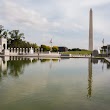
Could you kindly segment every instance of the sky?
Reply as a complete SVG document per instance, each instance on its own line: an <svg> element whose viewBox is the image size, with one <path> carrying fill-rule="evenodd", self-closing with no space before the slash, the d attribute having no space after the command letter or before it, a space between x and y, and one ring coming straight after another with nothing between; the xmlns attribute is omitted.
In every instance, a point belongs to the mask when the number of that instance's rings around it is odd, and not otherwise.
<svg viewBox="0 0 110 110"><path fill-rule="evenodd" d="M110 11L109 13L110 7L110 0L0 0L0 25L3 25L5 29L12 30L20 30L20 32L25 34L25 40L30 42L35 43L40 46L42 44L50 45L50 41L52 38L52 45L59 46L65 46L69 48L77 48L88 49L89 33L89 11L91 7L93 11L93 12L94 42L94 49L97 49L102 46L102 41L104 37L105 45L110 44Z"/></svg>

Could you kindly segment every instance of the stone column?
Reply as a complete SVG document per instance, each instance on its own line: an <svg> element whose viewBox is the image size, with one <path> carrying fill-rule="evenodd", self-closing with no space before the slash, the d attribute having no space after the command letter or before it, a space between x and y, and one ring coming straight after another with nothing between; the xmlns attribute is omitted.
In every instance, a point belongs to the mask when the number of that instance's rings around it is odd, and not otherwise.
<svg viewBox="0 0 110 110"><path fill-rule="evenodd" d="M28 53L28 48L26 48L26 53Z"/></svg>
<svg viewBox="0 0 110 110"><path fill-rule="evenodd" d="M14 54L16 52L16 48L14 48Z"/></svg>
<svg viewBox="0 0 110 110"><path fill-rule="evenodd" d="M17 53L19 53L19 48L17 48Z"/></svg>
<svg viewBox="0 0 110 110"><path fill-rule="evenodd" d="M89 21L89 50L92 51L93 51L93 13L91 8L90 10L90 14L89 18L90 16Z"/></svg>
<svg viewBox="0 0 110 110"><path fill-rule="evenodd" d="M22 48L20 48L20 53L22 53Z"/></svg>
<svg viewBox="0 0 110 110"><path fill-rule="evenodd" d="M9 52L11 51L11 48L8 48Z"/></svg>
<svg viewBox="0 0 110 110"><path fill-rule="evenodd" d="M23 48L23 53L25 53L25 48Z"/></svg>
<svg viewBox="0 0 110 110"><path fill-rule="evenodd" d="M11 48L11 52L13 52L13 48Z"/></svg>

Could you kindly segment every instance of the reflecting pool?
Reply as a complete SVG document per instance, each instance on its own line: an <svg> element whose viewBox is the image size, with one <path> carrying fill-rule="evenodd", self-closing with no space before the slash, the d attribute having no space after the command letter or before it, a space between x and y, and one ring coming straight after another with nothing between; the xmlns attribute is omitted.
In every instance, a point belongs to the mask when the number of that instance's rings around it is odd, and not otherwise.
<svg viewBox="0 0 110 110"><path fill-rule="evenodd" d="M105 61L106 60L100 59L90 59L82 58L76 59L78 58L66 59L47 59L29 58L13 57L5 58L7 57L3 58L0 58L0 110L110 110L110 64Z"/></svg>

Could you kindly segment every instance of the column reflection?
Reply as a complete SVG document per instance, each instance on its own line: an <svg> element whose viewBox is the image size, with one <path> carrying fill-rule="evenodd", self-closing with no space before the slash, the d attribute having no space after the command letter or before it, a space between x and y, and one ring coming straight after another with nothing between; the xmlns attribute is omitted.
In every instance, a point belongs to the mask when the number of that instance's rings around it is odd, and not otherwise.
<svg viewBox="0 0 110 110"><path fill-rule="evenodd" d="M88 89L87 87L88 91L87 97L90 98L92 95L92 59L88 59Z"/></svg>

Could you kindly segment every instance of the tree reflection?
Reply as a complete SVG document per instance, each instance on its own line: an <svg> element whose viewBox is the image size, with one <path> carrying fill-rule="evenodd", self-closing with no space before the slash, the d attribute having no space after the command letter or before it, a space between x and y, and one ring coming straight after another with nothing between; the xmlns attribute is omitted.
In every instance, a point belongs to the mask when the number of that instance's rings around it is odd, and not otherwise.
<svg viewBox="0 0 110 110"><path fill-rule="evenodd" d="M50 62L51 67L52 66L51 62L52 63L51 61L56 62L59 60L57 59L40 59L34 58L30 57L32 58L17 57L11 57L9 58L7 59L9 60L5 60L5 58L1 58L0 63L0 77L7 76L9 75L17 77L21 74L23 74L25 66L29 65L30 63L34 63L33 64L37 62L39 60L41 63Z"/></svg>
<svg viewBox="0 0 110 110"><path fill-rule="evenodd" d="M40 62L43 63L53 61L54 62L58 62L60 60L58 59L40 59Z"/></svg>
<svg viewBox="0 0 110 110"><path fill-rule="evenodd" d="M1 80L2 76L1 72L2 74L1 65L0 68L0 82Z"/></svg>
<svg viewBox="0 0 110 110"><path fill-rule="evenodd" d="M9 71L9 73L7 74L14 76L18 76L23 73L24 69L24 67L30 63L32 62L29 60L11 60L13 61L8 61L7 64Z"/></svg>
<svg viewBox="0 0 110 110"><path fill-rule="evenodd" d="M60 60L58 59L52 59L53 62L58 62Z"/></svg>
<svg viewBox="0 0 110 110"><path fill-rule="evenodd" d="M32 62L32 63L36 63L38 60L37 59L33 59Z"/></svg>
<svg viewBox="0 0 110 110"><path fill-rule="evenodd" d="M41 63L49 62L51 60L49 59L40 59Z"/></svg>
<svg viewBox="0 0 110 110"><path fill-rule="evenodd" d="M30 65L28 64L37 62L37 59L32 59L32 62L31 59L27 58L22 58L18 57L20 58L14 57L12 58L9 59L11 60L5 61L1 60L0 71L0 77L5 76L7 76L7 74L13 76L17 77L21 74L23 74L25 66Z"/></svg>
<svg viewBox="0 0 110 110"><path fill-rule="evenodd" d="M110 63L107 63L107 69L110 69Z"/></svg>

